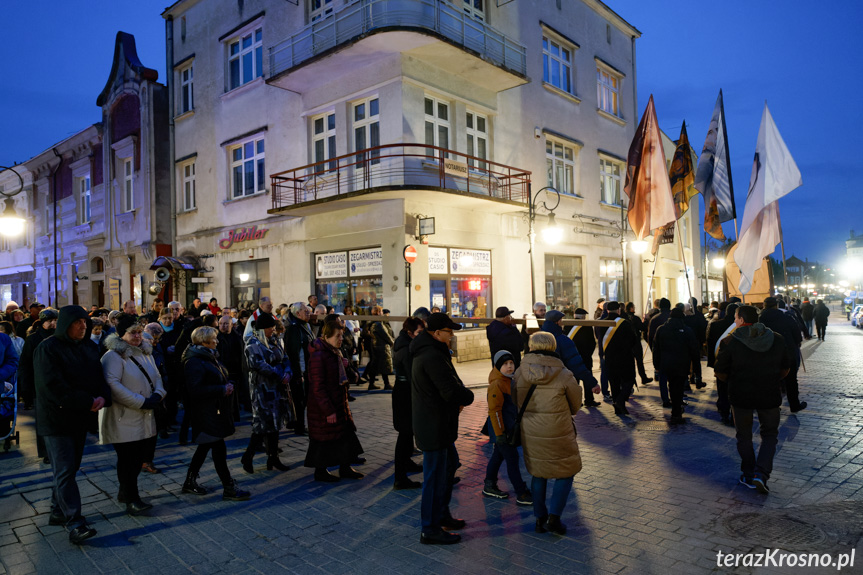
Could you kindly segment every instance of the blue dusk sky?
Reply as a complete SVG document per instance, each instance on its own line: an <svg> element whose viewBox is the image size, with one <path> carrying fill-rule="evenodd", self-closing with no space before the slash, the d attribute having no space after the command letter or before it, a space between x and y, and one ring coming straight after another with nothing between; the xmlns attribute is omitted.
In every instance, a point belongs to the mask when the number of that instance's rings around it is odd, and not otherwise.
<svg viewBox="0 0 863 575"><path fill-rule="evenodd" d="M742 215L764 100L802 173L804 185L779 201L788 256L835 262L844 252L844 241L853 227L863 232L859 214L863 196L852 175L861 170L860 133L863 126L863 108L859 104L863 84L863 36L856 30L863 19L863 1L837 0L821 5L802 0L696 2L680 0L607 0L609 6L643 33L637 44L639 115L653 93L661 128L675 140L685 119L691 144L700 153L719 88L723 89L739 222ZM134 34L142 63L159 71L160 81L165 82L164 20L160 16L168 1L90 0L83 2L32 0L25 2L3 2L3 32L7 53L0 61L0 165L24 161L100 119L96 99L110 71L116 32L120 30ZM734 237L733 224L725 224L726 235Z"/></svg>

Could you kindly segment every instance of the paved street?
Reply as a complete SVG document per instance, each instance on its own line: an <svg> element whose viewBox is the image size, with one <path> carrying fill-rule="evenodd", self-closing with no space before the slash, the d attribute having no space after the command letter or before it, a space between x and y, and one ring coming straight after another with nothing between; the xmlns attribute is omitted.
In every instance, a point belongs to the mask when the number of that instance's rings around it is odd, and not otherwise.
<svg viewBox="0 0 863 575"><path fill-rule="evenodd" d="M50 470L35 458L32 418L21 418L22 446L0 457L0 574L55 573L347 573L660 573L664 575L703 573L806 573L808 569L717 568L716 553L760 552L766 548L834 554L856 552L856 567L842 572L863 572L863 396L860 363L863 332L831 319L826 342L804 342L805 371L800 373L801 398L809 402L809 409L793 416L783 405L779 444L769 497L738 485L739 465L732 428L721 426L715 410L712 372L706 369L707 390L692 392L686 427L668 430L655 383L636 392L629 421L619 421L608 404L577 414L579 442L584 463L562 519L570 528L566 537L534 533L532 509L479 495L490 445L479 432L487 412L483 388L476 389L477 401L463 412L458 447L462 463L454 496L453 513L467 521L463 544L443 548L419 544L419 490L392 492L392 456L394 444L389 393L363 393L351 404L368 461L364 480L328 485L316 484L302 464L307 441L283 433L283 460L292 467L287 473L267 472L260 454L255 475L244 474L238 461L251 429L245 420L229 443L229 463L236 478L254 494L249 502L225 502L210 460L204 465L201 481L214 492L202 498L179 493L194 446L178 446L175 436L158 444L156 464L164 473L140 477L144 498L155 505L149 516L132 518L117 501L114 449L88 444L79 478L86 514L100 534L79 548L71 544L62 528L48 526ZM472 382L484 367L468 364ZM499 487L512 490L503 469Z"/></svg>

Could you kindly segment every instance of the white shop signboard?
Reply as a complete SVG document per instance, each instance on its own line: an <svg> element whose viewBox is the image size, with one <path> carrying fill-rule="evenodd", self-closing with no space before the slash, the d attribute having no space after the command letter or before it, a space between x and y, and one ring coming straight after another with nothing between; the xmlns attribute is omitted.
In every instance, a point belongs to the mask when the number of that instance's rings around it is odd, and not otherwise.
<svg viewBox="0 0 863 575"><path fill-rule="evenodd" d="M335 252L329 253L315 254L315 269L316 279L342 278L347 277L348 263L348 252Z"/></svg>
<svg viewBox="0 0 863 575"><path fill-rule="evenodd" d="M378 276L382 275L383 271L382 260L383 262L382 249L379 247L349 251L349 265L350 277Z"/></svg>
<svg viewBox="0 0 863 575"><path fill-rule="evenodd" d="M428 270L429 274L442 274L444 275L448 273L448 265L447 248L435 247L428 247Z"/></svg>
<svg viewBox="0 0 863 575"><path fill-rule="evenodd" d="M464 275L491 276L491 252L486 250L470 250L466 249L450 248L449 252L450 272L453 274Z"/></svg>

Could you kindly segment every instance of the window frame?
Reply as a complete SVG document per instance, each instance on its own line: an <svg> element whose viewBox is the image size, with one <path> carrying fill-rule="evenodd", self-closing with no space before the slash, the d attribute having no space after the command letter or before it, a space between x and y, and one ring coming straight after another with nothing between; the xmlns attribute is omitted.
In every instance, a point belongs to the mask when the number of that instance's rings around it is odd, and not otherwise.
<svg viewBox="0 0 863 575"><path fill-rule="evenodd" d="M334 12L335 0L309 0L309 23L324 19ZM317 8L314 6L318 4Z"/></svg>
<svg viewBox="0 0 863 575"><path fill-rule="evenodd" d="M600 267L598 272L600 283L600 295L608 300L617 299L620 295L625 273L623 263L620 259L600 257ZM613 297L610 293L611 283L617 282L616 288L616 292ZM613 262L614 271L614 275L609 273L609 264Z"/></svg>
<svg viewBox="0 0 863 575"><path fill-rule="evenodd" d="M553 87L567 94L574 96L576 95L575 85L576 78L574 62L577 47L555 35L551 34L546 30L544 30L542 36L543 83ZM565 82L561 81L559 85L554 83L552 74L551 63L556 63L566 68L569 84L568 88L564 86ZM563 50L569 52L569 60L567 64L563 58ZM555 45L558 50L558 55L554 55L552 50ZM562 69L558 71L559 78L563 78Z"/></svg>
<svg viewBox="0 0 863 575"><path fill-rule="evenodd" d="M121 158L123 169L123 184L122 188L124 213L132 212L135 208L134 180L135 176L134 163L134 156L131 157Z"/></svg>
<svg viewBox="0 0 863 575"><path fill-rule="evenodd" d="M614 117L622 119L621 110L620 94L622 85L623 76L607 67L597 63L597 109ZM604 104L608 102L609 94L612 96L611 100L613 103L612 109L608 109ZM612 85L611 81L616 82L616 87ZM608 77L608 82L603 80Z"/></svg>
<svg viewBox="0 0 863 575"><path fill-rule="evenodd" d="M311 125L312 144L311 151L313 164L330 160L325 167L327 172L335 171L338 166L338 161L332 159L338 157L337 148L337 138L336 115L334 109L311 117ZM318 152L318 144L321 144L323 157L319 157ZM322 131L318 132L317 122L322 121L321 127ZM330 119L332 123L330 128Z"/></svg>
<svg viewBox="0 0 863 575"><path fill-rule="evenodd" d="M184 114L188 112L194 111L194 80L193 76L194 62L188 64L177 70L178 76L178 84L180 92L178 100L179 110L179 114ZM186 93L188 89L188 107L186 104ZM188 78L184 79L185 73L188 73Z"/></svg>
<svg viewBox="0 0 863 575"><path fill-rule="evenodd" d="M380 164L380 150L370 151L368 161L362 151L380 146L380 96L376 94L352 102L350 107L351 113L351 131L352 137L351 141L352 151L356 156L355 160L359 169L364 169L366 165L371 166ZM359 148L357 144L357 138L359 130L363 130L364 138L364 147ZM365 106L364 117L358 120L356 115L358 106ZM377 108L377 113L371 114L373 102ZM377 143L372 142L376 137Z"/></svg>
<svg viewBox="0 0 863 575"><path fill-rule="evenodd" d="M623 175L625 171L625 164L619 160L601 155L599 158L600 162L599 166L600 182L600 202L606 205L617 207L622 207L622 195ZM617 183L616 189L617 197L617 203L606 201L605 184L608 178ZM604 168L605 164L619 167L619 173L615 176L613 172L606 172Z"/></svg>
<svg viewBox="0 0 863 575"><path fill-rule="evenodd" d="M551 162L551 169L552 179L548 184L560 193L575 197L584 197L578 191L578 160L580 147L570 142L557 138L546 135L546 151L545 156L546 160L547 174L548 177L549 162ZM567 166L571 166L571 185L572 189L568 190L557 181L557 177L558 173L557 164L561 164L565 175ZM566 156L566 150L572 150L572 159L567 161ZM562 154L559 158L556 153L557 146L561 148ZM551 153L549 153L549 144L551 147Z"/></svg>
<svg viewBox="0 0 863 575"><path fill-rule="evenodd" d="M265 136L262 132L235 142L227 147L228 172L229 184L229 201L237 200L267 192ZM250 161L252 168L253 185L251 191L247 191L245 186L246 180L246 165ZM235 168L241 168L240 174L243 185L242 193L237 194L235 187L236 181ZM246 147L251 144L253 153L251 157L246 156ZM233 159L236 150L242 151L239 159ZM258 179L262 181L262 187L259 187ZM260 174L262 170L264 172L263 179Z"/></svg>
<svg viewBox="0 0 863 575"><path fill-rule="evenodd" d="M183 212L189 212L197 209L196 190L196 160L191 160L180 165L180 175Z"/></svg>
<svg viewBox="0 0 863 575"><path fill-rule="evenodd" d="M424 120L424 141L426 146L434 146L448 150L452 149L450 145L452 141L452 110L453 106L451 102L442 98L425 93L423 102ZM446 145L442 145L441 141L441 129L444 129L446 134ZM432 114L429 114L426 107L430 101L432 104ZM440 112L442 106L445 110L446 118L440 118ZM432 129L432 142L428 142L429 130L430 126ZM449 153L444 153L444 157L449 157ZM430 154L436 158L438 154Z"/></svg>
<svg viewBox="0 0 863 575"><path fill-rule="evenodd" d="M462 7L464 12L476 20L484 22L486 21L485 0L462 0ZM481 5L478 8L474 5L478 2Z"/></svg>
<svg viewBox="0 0 863 575"><path fill-rule="evenodd" d="M259 21L240 31L224 42L226 53L226 77L227 91L231 91L242 87L263 76L263 23ZM245 58L250 53L250 63L252 67L251 78L244 80L246 67ZM233 64L236 60L237 64L237 83L234 85L234 75ZM249 46L244 46L243 41L249 38ZM237 48L237 52L233 54L232 49L235 44ZM260 31L260 37L257 36Z"/></svg>
<svg viewBox="0 0 863 575"><path fill-rule="evenodd" d="M78 217L78 224L81 225L92 222L92 180L89 172L76 178L76 186L78 194L78 204L79 208Z"/></svg>
<svg viewBox="0 0 863 575"><path fill-rule="evenodd" d="M488 167L489 155L489 129L490 123L487 115L481 114L468 109L465 114L465 124L467 155L476 157L484 160L475 165L473 160L469 158L467 163L470 167L485 171ZM479 154L478 147L479 142L484 142L484 154ZM479 126L481 120L485 124L485 129L480 131Z"/></svg>

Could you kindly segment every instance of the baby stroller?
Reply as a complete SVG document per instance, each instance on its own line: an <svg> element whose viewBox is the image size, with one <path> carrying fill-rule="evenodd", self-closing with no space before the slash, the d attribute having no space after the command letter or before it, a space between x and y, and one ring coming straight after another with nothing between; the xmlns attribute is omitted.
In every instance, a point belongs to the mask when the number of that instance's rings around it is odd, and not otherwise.
<svg viewBox="0 0 863 575"><path fill-rule="evenodd" d="M13 381L0 384L0 434L3 441L3 448L5 452L9 451L13 440L20 446L19 434L16 429L17 417L17 387Z"/></svg>

